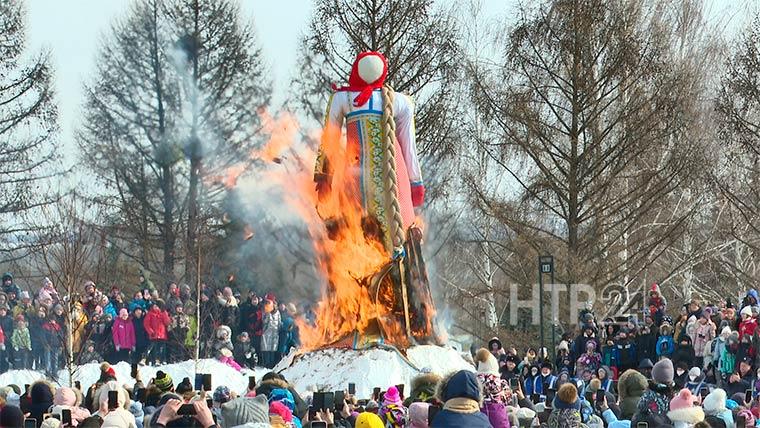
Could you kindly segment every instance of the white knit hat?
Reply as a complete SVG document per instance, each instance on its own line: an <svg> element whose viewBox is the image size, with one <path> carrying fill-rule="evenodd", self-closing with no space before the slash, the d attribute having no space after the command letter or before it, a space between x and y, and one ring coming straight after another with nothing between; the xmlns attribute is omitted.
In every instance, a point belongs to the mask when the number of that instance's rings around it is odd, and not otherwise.
<svg viewBox="0 0 760 428"><path fill-rule="evenodd" d="M718 388L712 390L704 399L702 405L705 413L715 415L719 414L726 410L726 400L727 396L725 390Z"/></svg>
<svg viewBox="0 0 760 428"><path fill-rule="evenodd" d="M751 316L752 314L752 310L750 306L746 306L741 310L740 314L741 316L748 315L746 316Z"/></svg>

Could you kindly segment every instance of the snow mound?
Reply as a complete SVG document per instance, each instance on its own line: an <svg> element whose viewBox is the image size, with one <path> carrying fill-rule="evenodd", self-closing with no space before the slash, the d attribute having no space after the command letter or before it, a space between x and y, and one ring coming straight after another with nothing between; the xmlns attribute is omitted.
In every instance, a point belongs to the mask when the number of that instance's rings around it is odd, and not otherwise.
<svg viewBox="0 0 760 428"><path fill-rule="evenodd" d="M474 371L473 366L465 361L456 350L432 345L409 347L406 359L397 351L390 348L373 348L365 350L339 349L324 349L297 355L292 353L275 367L274 371L280 372L295 388L300 394L307 395L311 392L321 390L330 391L347 389L348 383L355 383L358 397L366 398L371 396L374 386L386 389L392 385L405 384L405 394L410 393L411 380L425 369L442 376L451 372L464 369Z"/></svg>
<svg viewBox="0 0 760 428"><path fill-rule="evenodd" d="M263 368L258 368L241 373L230 367L214 359L199 360L197 373L212 373L212 388L222 385L228 386L232 390L242 394L246 391L249 375L254 375L259 379L270 370ZM196 369L194 361L189 360L180 363L157 366L140 366L139 371L142 381L146 383L155 376L156 371L161 370L170 375L176 387L185 377L189 378L191 383L194 383ZM0 375L0 385L15 384L22 388L24 384L31 384L35 381L42 379L48 379L46 375L40 372L29 370L11 370ZM100 364L92 363L79 366L73 377L73 381L80 381L83 388L87 388L98 380L100 376ZM131 368L129 363L121 362L113 366L118 382L123 385L134 386L135 380L130 376ZM60 370L57 380L52 380L55 385L64 386L69 386L69 373L65 370Z"/></svg>

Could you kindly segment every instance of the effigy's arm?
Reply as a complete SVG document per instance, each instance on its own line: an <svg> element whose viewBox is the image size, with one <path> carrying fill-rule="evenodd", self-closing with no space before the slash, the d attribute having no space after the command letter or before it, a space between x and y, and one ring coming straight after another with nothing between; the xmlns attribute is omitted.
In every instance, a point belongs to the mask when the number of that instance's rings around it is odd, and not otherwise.
<svg viewBox="0 0 760 428"><path fill-rule="evenodd" d="M346 92L338 92L332 94L327 104L323 131L316 159L314 178L315 182L329 185L331 180L332 172L329 160L330 155L336 154L334 144L339 144L342 131L342 127L345 114L342 107L342 100L345 96Z"/></svg>
<svg viewBox="0 0 760 428"><path fill-rule="evenodd" d="M395 98L398 100L395 113L396 117L396 136L399 143L407 170L410 182L412 202L414 207L418 207L423 204L425 191L416 145L416 135L414 119L414 104L410 97L401 94Z"/></svg>

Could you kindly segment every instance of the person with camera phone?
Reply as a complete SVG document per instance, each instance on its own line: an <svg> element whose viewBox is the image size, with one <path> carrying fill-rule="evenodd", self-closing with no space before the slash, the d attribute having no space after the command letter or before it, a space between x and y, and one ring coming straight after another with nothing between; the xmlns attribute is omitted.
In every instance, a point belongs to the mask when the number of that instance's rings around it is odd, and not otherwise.
<svg viewBox="0 0 760 428"><path fill-rule="evenodd" d="M217 426L203 394L202 399L194 401L190 403L185 403L176 399L170 399L157 411L158 415L151 427L167 428L176 427L203 428L216 428Z"/></svg>

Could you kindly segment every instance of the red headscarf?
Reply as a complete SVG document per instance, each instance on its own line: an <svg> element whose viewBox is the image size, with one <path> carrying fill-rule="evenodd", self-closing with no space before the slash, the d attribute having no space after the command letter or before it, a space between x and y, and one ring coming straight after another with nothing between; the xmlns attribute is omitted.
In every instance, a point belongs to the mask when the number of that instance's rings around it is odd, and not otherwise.
<svg viewBox="0 0 760 428"><path fill-rule="evenodd" d="M358 107L366 104L371 96L373 91L382 87L386 80L388 67L386 59L381 53L373 51L367 51L359 54L353 64L349 80L348 86L338 87L334 84L333 89L337 91L346 91L361 92L355 98L353 102L354 106ZM358 67L359 61L365 57L373 55L379 57L383 63L383 71L380 77L375 82L365 82L359 75Z"/></svg>

